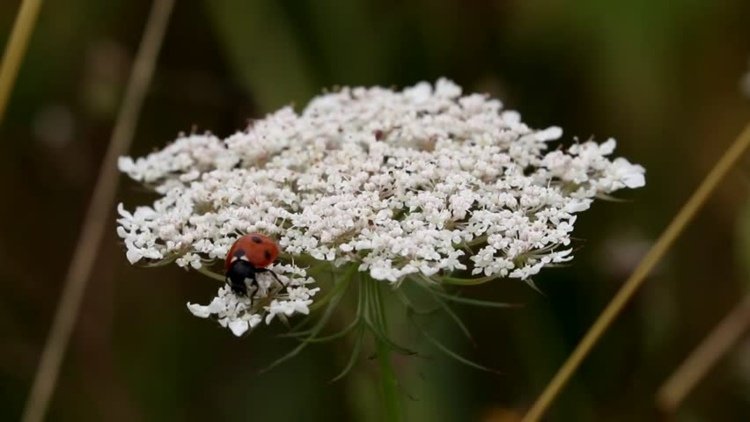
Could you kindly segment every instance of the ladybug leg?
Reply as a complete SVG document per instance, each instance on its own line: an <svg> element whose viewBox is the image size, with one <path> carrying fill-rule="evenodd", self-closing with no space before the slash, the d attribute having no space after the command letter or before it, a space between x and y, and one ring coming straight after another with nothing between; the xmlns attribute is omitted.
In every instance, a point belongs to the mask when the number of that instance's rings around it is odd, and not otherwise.
<svg viewBox="0 0 750 422"><path fill-rule="evenodd" d="M242 286L235 285L235 283L228 277L226 277L225 280L226 285L230 288L233 293L238 296L242 296L246 293L242 291Z"/></svg>
<svg viewBox="0 0 750 422"><path fill-rule="evenodd" d="M260 272L266 273L270 273L282 287L286 287L286 284L282 282L276 274L272 270L265 268L258 268L260 269L256 269L256 273L262 273Z"/></svg>
<svg viewBox="0 0 750 422"><path fill-rule="evenodd" d="M247 296L250 300L250 306L252 307L254 296L259 292L260 288L255 274L258 272L254 272L248 277L249 281L248 283L251 288L248 292Z"/></svg>

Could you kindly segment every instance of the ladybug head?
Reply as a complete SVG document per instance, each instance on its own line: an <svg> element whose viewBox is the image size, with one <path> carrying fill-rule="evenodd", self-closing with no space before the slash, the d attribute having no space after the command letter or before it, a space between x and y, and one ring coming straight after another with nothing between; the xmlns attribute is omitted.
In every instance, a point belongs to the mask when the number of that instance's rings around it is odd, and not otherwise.
<svg viewBox="0 0 750 422"><path fill-rule="evenodd" d="M235 259L230 265L226 273L226 278L234 293L240 295L247 295L247 286L246 281L250 281L251 285L254 284L257 290L256 268L246 260L242 259Z"/></svg>

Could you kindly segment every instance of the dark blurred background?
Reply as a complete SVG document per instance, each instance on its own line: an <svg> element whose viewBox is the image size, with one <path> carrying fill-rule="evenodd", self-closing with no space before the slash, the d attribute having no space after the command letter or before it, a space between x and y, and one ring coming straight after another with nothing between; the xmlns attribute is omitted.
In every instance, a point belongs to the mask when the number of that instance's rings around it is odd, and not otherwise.
<svg viewBox="0 0 750 422"><path fill-rule="evenodd" d="M323 88L344 85L402 86L446 75L468 90L492 93L534 127L563 126L567 143L575 138L618 139L618 154L647 167L647 187L619 195L625 202L600 202L578 218L576 260L567 268L545 270L536 280L544 296L517 281L506 281L464 290L467 296L526 303L520 311L457 307L476 339L476 349L447 318L432 320L432 330L456 351L503 372L497 375L468 368L432 350L431 359L397 358L409 420L513 420L531 404L655 238L749 118L750 103L738 89L750 57L750 2L743 0L577 1L539 0L469 1L449 0L371 1L209 0L177 2L131 152L140 157L174 139L179 131L210 131L224 137L286 103L300 107ZM49 420L364 420L377 418L376 364L364 358L349 378L329 384L346 361L350 345L345 341L313 346L280 368L260 375L257 371L295 344L277 337L284 327L266 327L242 339L188 314L184 302L207 302L217 287L210 279L172 266L150 269L129 266L116 234L114 208L50 409ZM45 2L0 132L0 347L0 420L14 420L20 416L39 358L150 5L149 0ZM656 420L655 393L663 381L747 291L750 263L750 208L747 203L749 157L726 181L593 352L549 412L549 420ZM676 415L678 420L745 420L750 412L750 341L746 338L701 382ZM154 199L133 181L123 180L117 197L130 208ZM4 46L20 1L0 2L0 45Z"/></svg>

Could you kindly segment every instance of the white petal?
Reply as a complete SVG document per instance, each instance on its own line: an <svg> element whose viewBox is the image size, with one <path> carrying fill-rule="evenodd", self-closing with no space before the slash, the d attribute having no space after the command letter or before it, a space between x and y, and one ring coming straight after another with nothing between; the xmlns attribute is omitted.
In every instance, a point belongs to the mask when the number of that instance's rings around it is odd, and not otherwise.
<svg viewBox="0 0 750 422"><path fill-rule="evenodd" d="M243 334L249 329L249 325L247 321L241 320L233 320L228 323L228 327L234 335L239 337Z"/></svg>
<svg viewBox="0 0 750 422"><path fill-rule="evenodd" d="M547 141L556 140L560 138L563 133L562 128L553 126L541 131L536 133L536 138L540 141L546 142Z"/></svg>
<svg viewBox="0 0 750 422"><path fill-rule="evenodd" d="M132 249L128 249L126 252L126 256L128 260L131 264L135 264L136 263L141 259L143 258L143 254L140 251Z"/></svg>
<svg viewBox="0 0 750 422"><path fill-rule="evenodd" d="M197 304L187 303L187 307L190 312L196 317L205 318L210 317L211 313L208 306L204 306Z"/></svg>

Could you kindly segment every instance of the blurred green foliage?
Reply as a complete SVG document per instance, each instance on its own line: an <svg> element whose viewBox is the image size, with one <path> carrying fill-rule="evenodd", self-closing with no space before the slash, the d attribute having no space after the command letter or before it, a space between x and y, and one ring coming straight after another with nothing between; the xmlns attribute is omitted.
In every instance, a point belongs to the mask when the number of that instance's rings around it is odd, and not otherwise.
<svg viewBox="0 0 750 422"><path fill-rule="evenodd" d="M749 106L737 87L750 56L750 3L742 0L611 1L469 1L451 0L365 1L217 0L198 2L178 2L133 147L133 155L142 155L170 141L178 131L211 131L224 136L244 127L248 121L289 103L299 108L322 88L354 84L400 86L447 75L470 91L488 92L522 113L524 121L539 127L562 125L569 143L576 137L617 138L619 153L647 167L647 188L627 195L625 203L600 203L579 219L577 259L567 268L546 270L537 281L545 296L520 283L506 282L466 289L467 296L526 304L522 310L457 308L479 344L474 349L448 318L431 321L433 332L461 353L503 372L500 376L469 369L421 344L431 358L395 358L404 387L408 420L513 420L536 397L648 246L748 118ZM50 420L188 420L206 418L226 420L378 420L377 364L364 358L348 378L329 385L348 357L347 341L312 347L275 371L259 375L258 370L295 344L277 337L279 328L265 328L241 340L185 312L184 302L206 300L216 287L210 280L174 267L147 269L128 266L115 234L113 208L112 229L105 240L52 405ZM72 0L45 3L0 134L0 190L5 195L0 217L0 420L18 419L33 375L88 198L150 2ZM746 171L743 167L722 188L596 349L551 410L549 420L655 420L654 395L660 384L747 289L749 253ZM735 349L692 394L677 416L679 420L742 420L750 411L750 374L745 345ZM19 0L0 3L0 41L4 46ZM131 205L148 201L151 195L125 181L119 199Z"/></svg>

